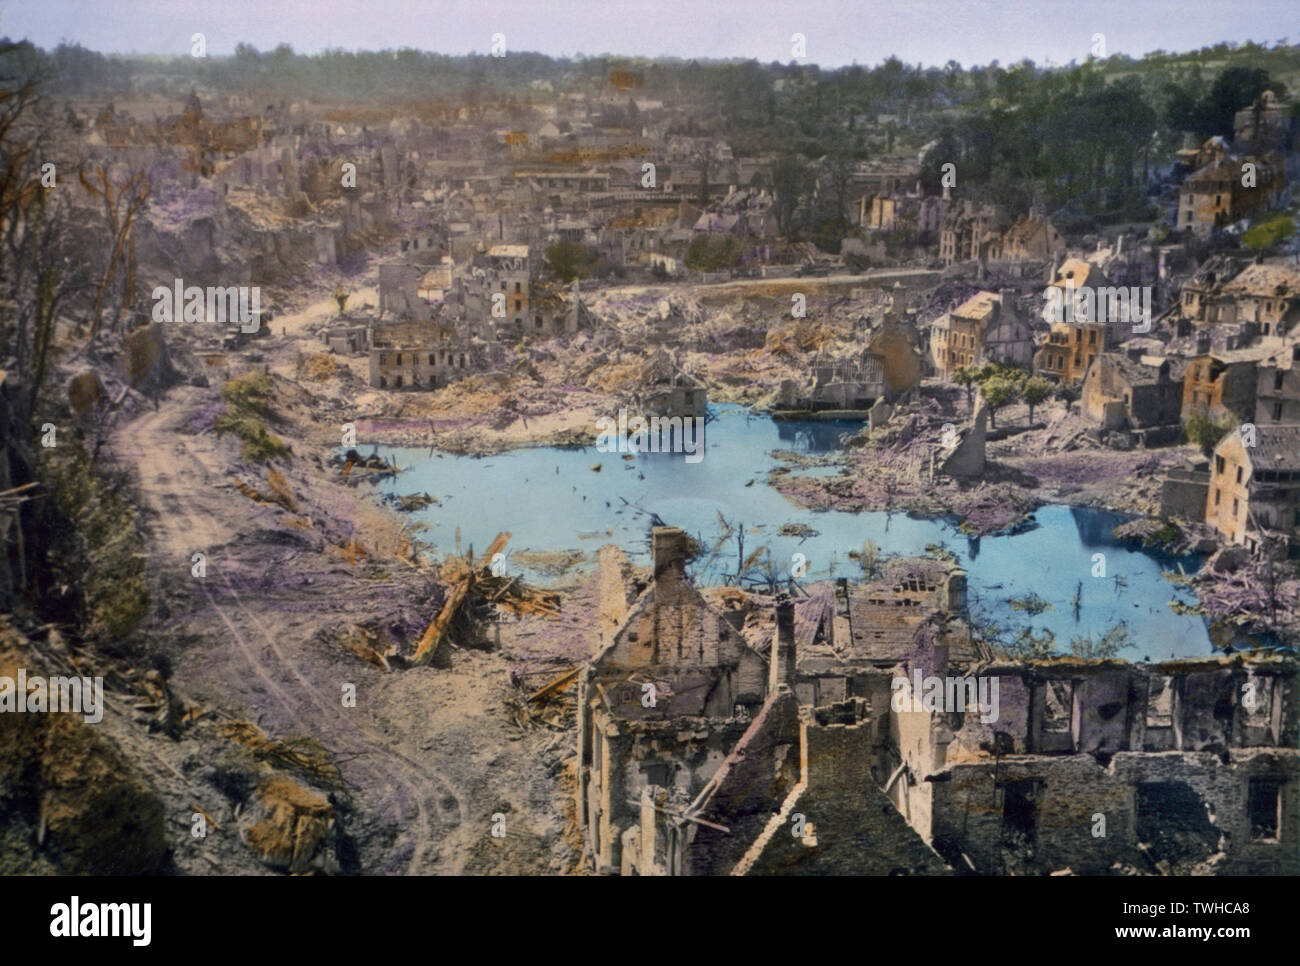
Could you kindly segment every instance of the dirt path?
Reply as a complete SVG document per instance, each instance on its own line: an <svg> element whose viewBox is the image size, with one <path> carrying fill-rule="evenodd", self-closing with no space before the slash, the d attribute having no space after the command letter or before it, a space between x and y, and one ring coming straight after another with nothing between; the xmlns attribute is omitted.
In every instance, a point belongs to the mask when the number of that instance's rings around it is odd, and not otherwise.
<svg viewBox="0 0 1300 966"><path fill-rule="evenodd" d="M291 611L283 614L270 602L240 595L237 576L248 569L239 558L239 543L250 522L269 510L256 506L234 488L225 443L211 434L187 434L188 418L203 400L203 391L187 387L172 392L164 409L142 415L119 431L112 445L119 458L134 462L146 507L154 512L151 559L155 566L189 573L192 553L201 550L206 556L206 578L191 578L199 590L198 603L216 618L212 622L192 621L202 637L201 660L178 664L177 681L183 689L201 692L225 691L226 701L249 708L248 718L266 716L266 729L312 736L343 759L340 766L344 779L355 788L360 809L374 819L387 818L402 828L409 841L392 851L411 851L406 873L450 872L460 872L465 860L461 831L468 824L467 796L456 782L431 765L414 760L418 748L401 749L399 740L380 733L364 704L344 709L336 675L306 651L312 628ZM435 842L441 847L441 861L430 856ZM270 709L259 693L270 696L275 705Z"/></svg>

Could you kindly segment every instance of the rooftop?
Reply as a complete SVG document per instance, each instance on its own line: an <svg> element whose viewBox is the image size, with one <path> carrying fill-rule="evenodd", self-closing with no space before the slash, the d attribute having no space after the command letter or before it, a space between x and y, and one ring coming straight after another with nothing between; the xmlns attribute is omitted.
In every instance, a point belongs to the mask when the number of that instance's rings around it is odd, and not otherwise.
<svg viewBox="0 0 1300 966"><path fill-rule="evenodd" d="M1281 265L1258 264L1249 266L1221 288L1222 292L1232 294L1245 294L1269 297L1294 298L1300 297L1300 273Z"/></svg>
<svg viewBox="0 0 1300 966"><path fill-rule="evenodd" d="M1300 425L1288 425L1286 426L1257 426L1256 431L1256 445L1244 448L1254 470L1289 470L1300 469Z"/></svg>

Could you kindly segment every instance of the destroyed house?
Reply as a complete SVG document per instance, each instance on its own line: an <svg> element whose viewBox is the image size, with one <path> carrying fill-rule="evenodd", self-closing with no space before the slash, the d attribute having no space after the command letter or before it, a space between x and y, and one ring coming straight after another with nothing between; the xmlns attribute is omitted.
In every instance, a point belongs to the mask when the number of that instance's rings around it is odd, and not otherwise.
<svg viewBox="0 0 1300 966"><path fill-rule="evenodd" d="M810 383L802 392L798 392L790 380L783 384L780 408L774 414L774 418L851 418L855 415L862 417L877 401L885 396L884 360L867 350L845 359L818 360L811 366Z"/></svg>
<svg viewBox="0 0 1300 966"><path fill-rule="evenodd" d="M1294 551L1300 536L1300 425L1256 426L1253 437L1241 432L1228 432L1216 446L1212 457L1210 485L1204 519L1230 542L1243 545L1255 553L1266 540L1271 550Z"/></svg>
<svg viewBox="0 0 1300 966"><path fill-rule="evenodd" d="M473 371L480 371L487 362L483 344L459 337L453 328L432 323L405 322L374 326L370 331L371 346L369 352L369 386L380 389L437 389Z"/></svg>
<svg viewBox="0 0 1300 966"><path fill-rule="evenodd" d="M821 707L856 698L867 699L876 710L889 708L891 671L919 650L941 646L957 660L970 661L977 655L966 622L966 573L929 558L902 558L889 562L883 577L859 585L842 581L837 601L811 600L807 606L838 606L848 634L807 633L795 636L799 643L795 691L801 705Z"/></svg>
<svg viewBox="0 0 1300 966"><path fill-rule="evenodd" d="M470 273L457 279L459 298L464 306L466 322L485 338L493 328L499 333L516 336L525 332L525 322L533 315L531 304L531 263L529 245L502 244L494 246L475 260L475 266Z"/></svg>
<svg viewBox="0 0 1300 966"><path fill-rule="evenodd" d="M340 323L321 330L318 337L332 353L351 355L361 354L369 348L370 338L369 324L350 324L342 319Z"/></svg>
<svg viewBox="0 0 1300 966"><path fill-rule="evenodd" d="M1285 173L1281 157L1275 153L1264 155L1223 156L1213 161L1190 175L1181 187L1176 217L1176 227L1203 234L1267 209L1274 201L1285 184Z"/></svg>
<svg viewBox="0 0 1300 966"><path fill-rule="evenodd" d="M1207 321L1222 324L1253 324L1264 338L1285 336L1300 317L1300 272L1282 265L1255 264L1248 267L1220 286L1210 297L1206 312Z"/></svg>
<svg viewBox="0 0 1300 966"><path fill-rule="evenodd" d="M733 593L726 611L712 609L692 588L684 595L671 547L685 537L671 528L655 528L655 578L626 605L628 584L604 586L613 600L600 619L610 638L580 683L579 816L596 871L629 875L735 875L788 873L943 874L948 870L871 780L869 768L876 746L867 702L860 698L801 714L795 692L798 646L828 644L833 606L830 588L817 588L799 601ZM791 813L797 803L807 803L816 819L797 840L789 834ZM684 695L675 706L646 708L646 684L657 681L659 694ZM752 648L730 629L742 612L756 618L745 631L760 638L760 648ZM625 579L615 548L605 548L601 563ZM680 630L686 629L696 642L683 651ZM723 717L723 701L738 700L731 717ZM637 662L637 646L649 652L648 663ZM708 681L711 697L702 701L701 679ZM665 633L648 646L643 633Z"/></svg>
<svg viewBox="0 0 1300 966"><path fill-rule="evenodd" d="M891 714L900 760L890 795L916 831L957 871L979 874L1294 874L1300 867L1300 829L1290 817L1300 813L1300 781L1294 659L1232 657L1139 666L1112 659L1054 658L1030 662L992 662L956 670L987 682L997 681L996 717L979 709L929 711L906 707ZM924 676L954 672L938 664L918 668Z"/></svg>
<svg viewBox="0 0 1300 966"><path fill-rule="evenodd" d="M647 584L628 602L627 566L615 547L601 552L601 648L579 680L579 751L577 803L579 818L597 873L631 871L638 848L633 846L648 788L661 789L675 808L697 796L748 728L769 694L769 662L749 647L738 628L718 609L709 605L688 579L684 568L693 546L681 529L657 526L651 534L653 573Z"/></svg>
<svg viewBox="0 0 1300 966"><path fill-rule="evenodd" d="M939 875L952 874L941 856L917 834L871 776L876 742L870 704L859 698L824 708L809 709L799 717L798 746L801 777L732 870L732 875ZM802 817L802 830L792 823Z"/></svg>
<svg viewBox="0 0 1300 966"><path fill-rule="evenodd" d="M433 309L428 300L421 295L422 283L429 270L428 266L400 261L393 261L378 265L379 285L379 313L381 318L427 321L433 318Z"/></svg>
<svg viewBox="0 0 1300 966"><path fill-rule="evenodd" d="M1258 425L1300 424L1300 339L1292 343L1262 359L1257 368L1256 401L1254 422Z"/></svg>
<svg viewBox="0 0 1300 966"><path fill-rule="evenodd" d="M1217 255L1208 259L1198 267L1191 277L1183 283L1179 296L1178 311L1181 318L1200 324L1205 324L1218 321L1217 313L1211 313L1211 304L1220 287L1241 271L1242 266L1227 255Z"/></svg>
<svg viewBox="0 0 1300 966"><path fill-rule="evenodd" d="M949 212L944 219L940 233L939 255L945 266L960 261L979 259L999 260L1001 256L1002 230L1006 227L1008 219L1003 208L989 204L976 204L967 200Z"/></svg>
<svg viewBox="0 0 1300 966"><path fill-rule="evenodd" d="M439 262L447 250L447 238L445 229L438 229L430 227L410 233L400 241L400 253L408 264L417 264L433 265Z"/></svg>
<svg viewBox="0 0 1300 966"><path fill-rule="evenodd" d="M858 199L857 214L857 222L861 227L873 230L894 231L905 213L917 207L917 200L910 196L895 192L872 195L863 195Z"/></svg>
<svg viewBox="0 0 1300 966"><path fill-rule="evenodd" d="M1192 135L1188 134L1183 148L1176 152L1176 160L1184 168L1184 174L1197 171L1227 156L1231 151L1229 140L1220 135L1211 136L1199 144L1193 143L1194 139Z"/></svg>
<svg viewBox="0 0 1300 966"><path fill-rule="evenodd" d="M1017 317L1013 290L1004 290L999 293L983 291L977 293L933 322L930 328L930 354L936 371L942 378L950 378L958 369L971 368L987 362L1014 364L1028 364L1033 352L1033 335L1030 327Z"/></svg>
<svg viewBox="0 0 1300 966"><path fill-rule="evenodd" d="M647 361L642 370L640 383L634 394L634 404L643 416L684 417L704 417L707 410L707 389L702 381L681 369L673 358L665 350L660 350Z"/></svg>
<svg viewBox="0 0 1300 966"><path fill-rule="evenodd" d="M1243 421L1250 420L1256 407L1257 367L1267 350L1257 347L1203 353L1188 361L1183 382L1181 417L1184 423L1195 410L1217 419L1230 414Z"/></svg>
<svg viewBox="0 0 1300 966"><path fill-rule="evenodd" d="M1065 243L1058 231L1045 217L1032 213L1016 220L1004 233L1001 244L1001 260L1014 262L1023 261L1045 261L1051 259L1064 250Z"/></svg>
<svg viewBox="0 0 1300 966"><path fill-rule="evenodd" d="M1033 364L1035 372L1068 386L1076 385L1083 380L1097 355L1132 338L1134 318L1110 297L1116 290L1101 271L1088 262L1080 259L1067 259L1059 268L1047 290L1043 318L1051 324L1047 338L1034 353Z"/></svg>
<svg viewBox="0 0 1300 966"><path fill-rule="evenodd" d="M1081 398L1083 416L1101 430L1140 431L1180 425L1184 382L1179 377L1181 367L1177 360L1140 354L1135 358L1123 353L1109 352L1095 357L1084 380Z"/></svg>

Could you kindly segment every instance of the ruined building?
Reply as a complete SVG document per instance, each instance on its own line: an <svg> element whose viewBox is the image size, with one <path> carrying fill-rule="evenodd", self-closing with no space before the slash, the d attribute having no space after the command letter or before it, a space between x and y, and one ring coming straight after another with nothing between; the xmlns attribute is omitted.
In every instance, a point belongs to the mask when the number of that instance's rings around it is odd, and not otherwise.
<svg viewBox="0 0 1300 966"><path fill-rule="evenodd" d="M1247 546L1253 553L1267 540L1272 551L1285 553L1295 545L1300 533L1300 425L1257 426L1252 438L1236 431L1227 433L1214 449L1205 519L1230 542Z"/></svg>
<svg viewBox="0 0 1300 966"><path fill-rule="evenodd" d="M1007 213L1000 206L964 201L945 215L940 234L939 256L946 266L956 262L983 258L995 260L1000 259L1002 233L1009 221Z"/></svg>
<svg viewBox="0 0 1300 966"><path fill-rule="evenodd" d="M1014 290L1005 290L999 293L980 291L935 320L930 327L930 353L937 375L950 380L953 373L962 368L973 368L988 362L1027 366L1031 361L1034 349L1032 329L1020 318L1016 310Z"/></svg>
<svg viewBox="0 0 1300 966"><path fill-rule="evenodd" d="M1108 352L1095 357L1084 380L1081 395L1082 416L1100 430L1125 432L1134 441L1148 447L1175 441L1181 431L1181 407L1184 387L1181 360L1135 352L1130 353Z"/></svg>
<svg viewBox="0 0 1300 966"><path fill-rule="evenodd" d="M682 841L641 842L641 835L656 813L684 815L757 716L762 721L769 689L767 661L747 645L739 630L688 582L684 569L691 547L681 529L658 527L652 533L653 576L643 585L633 580L623 553L610 546L601 551L600 599L601 649L579 681L578 714L579 769L576 807L596 872L648 872L657 865L670 875L685 871L677 866L691 829L678 829ZM797 771L797 756L790 753L787 769ZM785 704L793 706L793 696L785 695Z"/></svg>
<svg viewBox="0 0 1300 966"><path fill-rule="evenodd" d="M1300 866L1300 833L1292 819L1299 806L1295 662L1283 659L1248 662L1240 658L1216 658L1143 666L1120 661L1059 658L1025 663L998 662L964 668L965 674L998 681L997 718L987 722L979 711L951 712L904 711L896 715L902 774L896 799L911 825L956 870L985 874L1073 872L1078 874L1141 873L1294 874ZM922 666L923 675L955 673L956 667Z"/></svg>
<svg viewBox="0 0 1300 966"><path fill-rule="evenodd" d="M872 406L885 396L884 364L882 359L867 349L846 358L817 359L811 367L809 385L799 388L793 380L783 380L778 407L772 414L774 419L865 419Z"/></svg>
<svg viewBox="0 0 1300 966"><path fill-rule="evenodd" d="M1294 659L1221 657L1151 665L1072 657L1011 661L972 636L966 615L966 579L962 570L930 558L892 560L865 584L814 587L803 597L758 598L732 589L709 600L684 575L690 541L676 528L656 527L652 535L653 574L641 576L615 547L601 551L600 650L579 680L578 816L591 866L601 874L1294 874L1300 867L1300 759Z"/></svg>
<svg viewBox="0 0 1300 966"><path fill-rule="evenodd" d="M641 415L684 418L705 417L707 409L707 388L702 381L680 367L674 356L665 350L659 349L642 366L638 384L633 394L632 405Z"/></svg>
<svg viewBox="0 0 1300 966"><path fill-rule="evenodd" d="M1231 156L1226 151L1188 177L1180 190L1176 224L1179 229L1188 229L1200 235L1268 209L1277 199L1285 184L1286 176L1282 157L1277 152Z"/></svg>
<svg viewBox="0 0 1300 966"><path fill-rule="evenodd" d="M1038 346L1033 358L1034 371L1065 386L1077 385L1083 380L1097 355L1122 344L1133 336L1137 314L1131 302L1126 304L1117 300L1114 293L1125 291L1115 287L1095 265L1081 259L1066 259L1053 274L1042 317L1051 324L1048 339Z"/></svg>

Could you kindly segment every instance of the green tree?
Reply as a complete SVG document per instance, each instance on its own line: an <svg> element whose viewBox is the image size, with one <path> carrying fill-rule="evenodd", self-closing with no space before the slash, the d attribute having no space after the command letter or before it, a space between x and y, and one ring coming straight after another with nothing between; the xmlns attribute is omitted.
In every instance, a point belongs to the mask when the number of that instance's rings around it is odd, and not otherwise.
<svg viewBox="0 0 1300 966"><path fill-rule="evenodd" d="M1271 79L1268 71L1257 67L1230 66L1226 68L1219 74L1202 104L1201 109L1210 133L1231 136L1234 130L1234 117L1237 110L1249 106L1266 90L1271 89L1280 97L1285 96L1285 85Z"/></svg>
<svg viewBox="0 0 1300 966"><path fill-rule="evenodd" d="M548 247L546 254L546 262L557 277L566 282L579 278L588 277L594 273L599 261L598 255L584 245L567 242L557 242Z"/></svg>
<svg viewBox="0 0 1300 966"><path fill-rule="evenodd" d="M1034 407L1044 401L1052 392L1054 387L1049 381L1040 376L1034 375L1025 381L1020 390L1021 397L1028 406L1029 413L1028 418L1031 425L1033 421Z"/></svg>
<svg viewBox="0 0 1300 966"><path fill-rule="evenodd" d="M952 378L954 382L964 387L966 391L967 405L968 410L973 409L973 387L977 380L976 373L972 370L964 366L955 371Z"/></svg>
<svg viewBox="0 0 1300 966"><path fill-rule="evenodd" d="M813 240L819 249L825 252L833 254L839 254L843 238L853 235L853 230L848 221L842 218L833 218L822 222L817 225L813 233Z"/></svg>
<svg viewBox="0 0 1300 966"><path fill-rule="evenodd" d="M774 210L781 233L787 236L792 233L807 190L808 173L804 165L798 158L789 155L781 157L774 165L772 172L774 199Z"/></svg>
<svg viewBox="0 0 1300 966"><path fill-rule="evenodd" d="M688 268L698 271L718 271L733 266L743 252L743 245L737 238L727 235L713 237L706 234L699 234L691 243L685 257L685 263Z"/></svg>
<svg viewBox="0 0 1300 966"><path fill-rule="evenodd" d="M1203 410L1193 410L1189 416L1185 428L1185 434L1188 441L1198 446L1206 456L1209 456L1220 441L1233 427L1234 423L1230 416L1215 421Z"/></svg>
<svg viewBox="0 0 1300 966"><path fill-rule="evenodd" d="M984 380L981 384L981 394L989 408L992 425L996 429L996 413L998 409L1013 402L1019 394L1019 385L1010 378L1004 375L997 375Z"/></svg>

